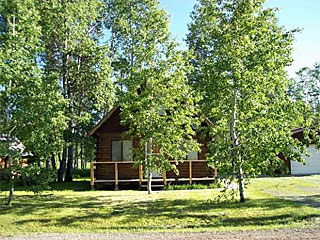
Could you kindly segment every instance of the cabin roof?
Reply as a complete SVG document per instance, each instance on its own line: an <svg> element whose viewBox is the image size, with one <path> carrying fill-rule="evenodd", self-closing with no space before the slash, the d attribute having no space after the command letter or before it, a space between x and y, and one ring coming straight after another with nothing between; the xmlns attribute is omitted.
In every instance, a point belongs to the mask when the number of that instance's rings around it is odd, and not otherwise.
<svg viewBox="0 0 320 240"><path fill-rule="evenodd" d="M296 129L292 129L292 134L294 134L302 132L308 128L294 128Z"/></svg>
<svg viewBox="0 0 320 240"><path fill-rule="evenodd" d="M115 113L119 108L120 110L120 106L118 105L113 108L98 122L96 126L91 129L88 134L90 136L94 135L99 128ZM206 117L204 117L204 119L205 123L209 125L213 125L213 123Z"/></svg>
<svg viewBox="0 0 320 240"><path fill-rule="evenodd" d="M295 134L303 132L306 130L316 130L319 134L320 132L317 128L316 126L312 126L310 127L304 127L296 128L292 129L292 134Z"/></svg>
<svg viewBox="0 0 320 240"><path fill-rule="evenodd" d="M115 112L120 108L120 106L116 106L110 110L98 123L96 126L89 131L89 136L90 136L94 135L97 130L102 126L102 124L106 122L113 114Z"/></svg>

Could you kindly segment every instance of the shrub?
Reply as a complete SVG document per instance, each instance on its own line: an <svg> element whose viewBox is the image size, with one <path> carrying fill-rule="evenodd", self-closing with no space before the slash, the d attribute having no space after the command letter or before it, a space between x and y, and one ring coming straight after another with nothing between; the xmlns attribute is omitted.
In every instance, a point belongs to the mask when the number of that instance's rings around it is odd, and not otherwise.
<svg viewBox="0 0 320 240"><path fill-rule="evenodd" d="M221 188L222 186L220 182L213 182L215 183L205 184L179 184L181 185L174 184L170 185L170 184L165 187L164 190L186 190L203 189L212 189Z"/></svg>
<svg viewBox="0 0 320 240"><path fill-rule="evenodd" d="M90 178L90 169L74 169L72 174L74 179L85 178Z"/></svg>
<svg viewBox="0 0 320 240"><path fill-rule="evenodd" d="M0 169L0 180L4 180L8 181L10 178L10 171L7 167L6 169Z"/></svg>
<svg viewBox="0 0 320 240"><path fill-rule="evenodd" d="M29 166L22 168L21 167L16 169L17 174L16 182L20 183L28 188L25 190L30 190L37 194L45 190L49 190L51 189L50 184L56 181L56 171L51 169L41 168L36 165L29 165Z"/></svg>

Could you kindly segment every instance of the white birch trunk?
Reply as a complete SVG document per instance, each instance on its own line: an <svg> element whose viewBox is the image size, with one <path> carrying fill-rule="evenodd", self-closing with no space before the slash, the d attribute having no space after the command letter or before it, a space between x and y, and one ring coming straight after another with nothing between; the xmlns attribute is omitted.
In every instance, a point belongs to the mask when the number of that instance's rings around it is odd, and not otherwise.
<svg viewBox="0 0 320 240"><path fill-rule="evenodd" d="M146 145L145 150L146 148L146 153L147 169L148 181L147 186L148 194L151 194L152 192L152 169L151 165L150 160L152 149L152 139L151 137Z"/></svg>
<svg viewBox="0 0 320 240"><path fill-rule="evenodd" d="M9 189L10 187L8 200L6 204L6 205L11 206L13 198L14 192L14 179L13 164L13 160L10 154L9 153L8 157L9 166L10 172L10 184ZM7 114L7 121L9 127L10 125L10 117L11 119L10 112L10 99L12 83L12 81L10 78L8 89L7 89L9 100L8 99ZM12 21L12 34L14 37L15 33L15 29L16 21L15 16L13 16ZM8 143L8 144L9 149L11 145L11 132L10 130L7 137ZM9 152L10 153L10 149L9 150L8 148Z"/></svg>
<svg viewBox="0 0 320 240"><path fill-rule="evenodd" d="M245 202L244 187L242 164L239 160L239 158L237 155L237 148L239 144L238 139L236 128L237 114L237 96L238 92L237 92L236 88L234 89L233 104L232 118L231 127L232 149L232 158L233 174L236 174L238 180L239 186L240 202ZM235 168L235 167L237 167L237 172Z"/></svg>

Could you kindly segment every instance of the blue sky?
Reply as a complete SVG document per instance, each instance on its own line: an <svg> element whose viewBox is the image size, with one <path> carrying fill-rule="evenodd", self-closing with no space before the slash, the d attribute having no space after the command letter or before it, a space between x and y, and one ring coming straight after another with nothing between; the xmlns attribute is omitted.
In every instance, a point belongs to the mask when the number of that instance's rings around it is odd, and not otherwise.
<svg viewBox="0 0 320 240"><path fill-rule="evenodd" d="M311 67L316 61L320 61L320 0L268 0L265 7L276 7L280 9L277 15L279 19L279 25L283 26L287 29L301 28L302 32L296 35L296 40L294 43L294 51L293 55L294 61L292 66L288 67L288 74L293 77L295 72L299 70L302 67L307 66ZM198 1L194 0L160 0L162 7L166 9L170 16L171 20L171 31L178 41L182 42L188 32L187 25L191 20L189 17L194 5Z"/></svg>

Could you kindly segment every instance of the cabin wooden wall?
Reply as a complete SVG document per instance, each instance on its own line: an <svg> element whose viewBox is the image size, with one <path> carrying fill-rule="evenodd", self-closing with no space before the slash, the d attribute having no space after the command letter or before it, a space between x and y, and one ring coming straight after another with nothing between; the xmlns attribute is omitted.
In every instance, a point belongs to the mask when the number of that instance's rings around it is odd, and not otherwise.
<svg viewBox="0 0 320 240"><path fill-rule="evenodd" d="M119 140L123 139L121 134L128 129L120 124L120 109L118 108L110 117L106 122L104 122L94 135L96 139L96 162L112 162L111 157L111 146L113 140ZM114 164L97 164L95 174L97 180L113 180L115 175ZM132 166L132 164L118 164L119 179L139 179L139 171L137 167ZM213 176L213 170L207 166L207 162L193 162L192 168L193 170L193 177L198 178L205 177L209 177ZM208 149L207 145L210 140L208 137L204 138L200 138L199 136L196 136L197 141L201 144L201 152L198 153L198 160L205 160L208 153ZM185 163L180 163L178 167L180 173L179 177L185 178L189 177L189 164L187 159ZM167 173L167 178L172 178L176 177L175 173L171 171ZM133 142L133 147L137 147L139 141L135 140Z"/></svg>

